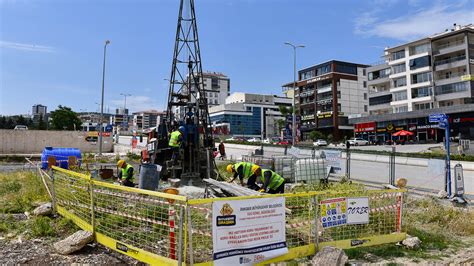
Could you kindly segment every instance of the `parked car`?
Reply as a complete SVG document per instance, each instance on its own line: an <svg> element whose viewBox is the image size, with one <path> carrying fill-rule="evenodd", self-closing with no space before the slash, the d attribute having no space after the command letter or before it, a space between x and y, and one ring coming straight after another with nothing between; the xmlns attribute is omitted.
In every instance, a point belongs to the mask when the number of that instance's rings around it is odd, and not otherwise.
<svg viewBox="0 0 474 266"><path fill-rule="evenodd" d="M253 143L257 142L261 142L261 139L257 137L258 138L251 138L246 141L250 142L254 142Z"/></svg>
<svg viewBox="0 0 474 266"><path fill-rule="evenodd" d="M271 144L272 143L271 139L267 138L263 140L263 143L266 144Z"/></svg>
<svg viewBox="0 0 474 266"><path fill-rule="evenodd" d="M313 146L319 146L317 147L322 146L327 146L328 144L325 140L321 139L317 139L314 143L313 141Z"/></svg>
<svg viewBox="0 0 474 266"><path fill-rule="evenodd" d="M348 140L349 144L352 145L357 146L362 145L360 146L364 145L368 145L368 141L360 138L352 138Z"/></svg>
<svg viewBox="0 0 474 266"><path fill-rule="evenodd" d="M25 125L16 125L14 128L14 130L28 130L28 127Z"/></svg>
<svg viewBox="0 0 474 266"><path fill-rule="evenodd" d="M287 140L281 140L276 143L278 145L289 145L290 142Z"/></svg>

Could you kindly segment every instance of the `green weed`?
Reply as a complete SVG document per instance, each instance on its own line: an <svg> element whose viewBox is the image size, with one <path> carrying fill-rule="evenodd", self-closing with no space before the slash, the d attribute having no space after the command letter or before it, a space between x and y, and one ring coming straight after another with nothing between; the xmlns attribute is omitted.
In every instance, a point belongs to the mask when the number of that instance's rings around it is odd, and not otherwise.
<svg viewBox="0 0 474 266"><path fill-rule="evenodd" d="M38 176L32 172L24 171L17 171L19 172L7 173L0 173L0 213L21 213L33 209L33 202L40 202L49 201L49 199L43 184Z"/></svg>
<svg viewBox="0 0 474 266"><path fill-rule="evenodd" d="M33 237L38 237L53 236L55 235L55 231L52 225L52 221L51 218L47 217L38 217L34 219L33 219L30 225L31 227L31 233Z"/></svg>

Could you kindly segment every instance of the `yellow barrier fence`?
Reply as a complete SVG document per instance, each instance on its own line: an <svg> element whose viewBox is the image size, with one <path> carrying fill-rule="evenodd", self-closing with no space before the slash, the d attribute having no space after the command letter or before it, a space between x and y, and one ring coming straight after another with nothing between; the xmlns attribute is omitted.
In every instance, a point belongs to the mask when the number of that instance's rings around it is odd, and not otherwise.
<svg viewBox="0 0 474 266"><path fill-rule="evenodd" d="M289 253L264 262L266 263L290 260L315 254L317 249L327 246L333 246L346 249L402 241L406 235L402 229L403 198L405 190L387 190L323 191L289 194L223 198L191 199L182 196L125 187L95 180L89 176L66 170L53 166L53 202L58 213L72 220L82 229L94 232L96 241L112 249L146 263L157 265L213 265L213 241L212 237L213 203L217 201L235 201L262 198L285 197L285 224L286 243ZM351 201L365 200L368 204L369 221L362 224L336 224L345 217L338 217L337 221L329 221L325 219L334 216L334 206L350 209L345 202L350 205Z"/></svg>

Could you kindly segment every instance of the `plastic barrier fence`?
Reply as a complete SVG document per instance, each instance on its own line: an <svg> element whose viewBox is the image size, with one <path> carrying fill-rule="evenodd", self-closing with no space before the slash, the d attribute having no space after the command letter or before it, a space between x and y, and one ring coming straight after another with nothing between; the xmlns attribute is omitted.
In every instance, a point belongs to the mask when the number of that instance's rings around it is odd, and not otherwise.
<svg viewBox="0 0 474 266"><path fill-rule="evenodd" d="M289 253L264 262L266 263L283 261L312 255L323 246L334 246L346 249L355 247L368 246L401 241L407 236L402 229L403 198L405 190L338 191L309 192L290 194L225 198L191 199L181 196L130 188L94 180L88 176L59 168L53 166L53 201L57 212L73 221L82 229L94 232L96 241L121 253L150 264L163 265L213 265L214 252L213 241L213 204L219 203L284 197L284 213L286 244Z"/></svg>

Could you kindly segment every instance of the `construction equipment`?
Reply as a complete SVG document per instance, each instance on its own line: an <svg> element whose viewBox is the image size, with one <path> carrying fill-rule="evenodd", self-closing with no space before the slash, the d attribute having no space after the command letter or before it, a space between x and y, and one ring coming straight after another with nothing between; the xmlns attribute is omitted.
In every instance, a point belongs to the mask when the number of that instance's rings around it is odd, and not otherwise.
<svg viewBox="0 0 474 266"><path fill-rule="evenodd" d="M180 4L171 75L169 82L168 104L166 117L157 128L149 132L149 141L146 150L141 153L144 162L162 165L162 178L181 178L181 185L200 183L203 178L215 178L216 175L212 153L215 149L212 133L210 126L207 99L204 89L198 33L194 5L194 0L181 0ZM172 150L168 147L169 133L181 126L184 126L183 140L179 150L178 160L172 161Z"/></svg>

